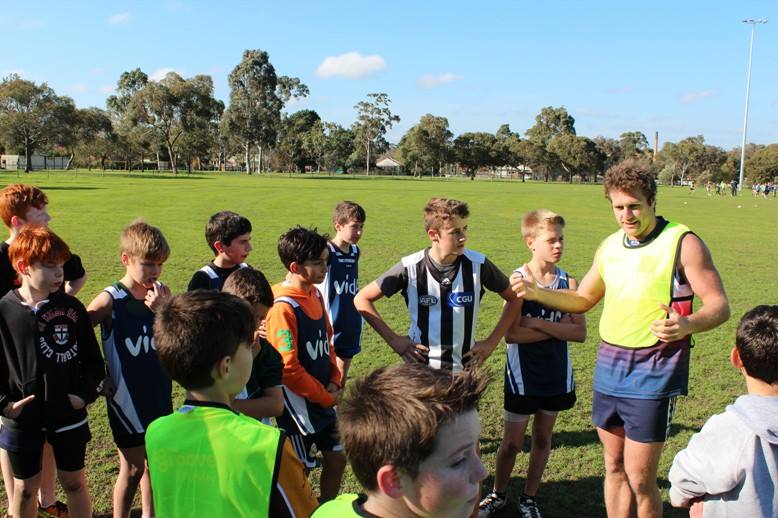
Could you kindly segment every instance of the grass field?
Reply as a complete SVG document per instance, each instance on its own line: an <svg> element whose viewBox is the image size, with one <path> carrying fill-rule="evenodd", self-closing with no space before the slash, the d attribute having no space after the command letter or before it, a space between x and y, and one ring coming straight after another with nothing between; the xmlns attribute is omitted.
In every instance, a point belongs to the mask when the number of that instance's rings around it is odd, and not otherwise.
<svg viewBox="0 0 778 518"><path fill-rule="evenodd" d="M273 284L281 280L284 272L276 254L277 237L296 223L329 231L331 210L338 200L353 199L365 207L368 217L362 242L361 285L367 284L404 255L428 245L421 218L424 202L433 195L465 199L470 205L468 247L484 252L506 273L530 257L519 236L519 220L524 211L545 206L560 213L567 219L565 254L560 264L579 279L588 269L599 241L617 228L600 186L487 181L342 178L289 178L280 176L148 175L98 174L81 171L64 173L4 174L3 184L21 181L38 185L46 191L50 200L51 225L81 257L90 277L79 297L85 304L124 273L118 258L118 235L125 224L140 216L163 230L173 250L161 278L176 292L183 291L193 272L212 258L203 236L205 221L216 211L230 209L249 217L254 227L250 263L264 271ZM663 188L659 192L658 214L686 223L708 243L723 278L733 310L733 319L719 328L698 337L692 355L690 396L682 399L660 465L660 487L667 502L667 474L673 457L711 414L719 412L745 388L740 375L729 365L728 356L738 318L748 309L760 303L776 303L773 253L778 249L778 200L752 198L750 192L739 198L707 197L703 191L690 195L686 188ZM591 389L600 306L588 314L588 340L571 348L578 388L578 404L558 418L551 457L538 497L545 516L603 516L601 449L590 421ZM112 486L119 467L102 400L98 401L90 408L93 439L88 450L88 477L97 515L110 515ZM502 434L502 373L504 357L502 345L486 364L496 378L481 406L483 460L493 474L495 454ZM367 325L361 354L356 358L350 375L359 376L376 367L399 360ZM395 329L407 329L408 319L400 296L380 302L378 306ZM495 323L499 310L498 296L486 294L480 317L480 337ZM527 457L520 454L509 491L513 499L522 490ZM343 491L358 491L355 479L347 471ZM666 516L684 516L666 504Z"/></svg>

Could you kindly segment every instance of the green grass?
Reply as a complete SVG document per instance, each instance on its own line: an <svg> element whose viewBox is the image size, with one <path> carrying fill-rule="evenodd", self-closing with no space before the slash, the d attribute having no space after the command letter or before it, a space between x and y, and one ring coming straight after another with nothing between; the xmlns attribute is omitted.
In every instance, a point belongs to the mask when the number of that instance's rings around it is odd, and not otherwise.
<svg viewBox="0 0 778 518"><path fill-rule="evenodd" d="M617 228L600 186L441 179L428 180L266 176L167 175L105 174L78 172L4 176L5 183L24 181L44 188L50 199L51 227L65 238L82 259L90 277L79 298L85 303L124 273L118 258L118 237L122 227L139 216L163 230L173 250L161 278L176 292L183 291L193 272L212 258L203 236L205 222L215 211L231 209L247 216L254 226L251 264L263 270L272 282L278 282L285 274L275 252L278 235L297 223L329 231L331 210L339 199L353 199L365 207L368 217L362 242L361 285L367 284L403 256L429 244L422 226L422 206L431 195L464 199L471 205L469 247L485 253L506 273L529 258L519 236L519 221L523 212L544 206L562 214L567 220L565 253L561 265L580 279L588 269L599 241ZM658 213L689 225L710 247L731 301L734 317L720 328L697 337L692 356L690 396L682 399L658 469L663 498L667 501L667 474L674 455L711 414L719 412L746 388L739 374L727 362L737 320L746 310L760 303L775 303L772 252L778 248L778 199L707 197L704 192L664 188L659 193ZM600 447L590 421L591 389L600 307L588 313L589 338L584 344L571 346L579 398L575 408L560 415L555 430L554 449L538 496L546 516L601 516L603 464ZM112 485L119 466L101 400L91 407L92 440L88 455L88 477L97 515L110 514ZM503 347L486 363L495 380L481 405L483 459L491 474L502 431L502 391ZM366 326L362 353L355 360L351 372L354 377L398 359L371 329ZM380 302L379 308L395 329L407 329L408 319L400 296ZM480 337L496 322L500 304L497 296L486 294L480 317ZM522 490L528 455L519 457L509 489L513 498ZM355 478L347 471L343 491L358 491ZM666 505L667 516L684 516Z"/></svg>

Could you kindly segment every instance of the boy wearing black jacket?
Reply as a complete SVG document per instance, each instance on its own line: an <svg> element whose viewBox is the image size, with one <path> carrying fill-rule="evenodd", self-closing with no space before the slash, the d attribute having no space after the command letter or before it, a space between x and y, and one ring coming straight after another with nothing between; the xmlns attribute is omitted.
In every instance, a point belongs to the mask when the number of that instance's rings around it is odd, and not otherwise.
<svg viewBox="0 0 778 518"><path fill-rule="evenodd" d="M0 343L4 352L0 355L0 408L2 412L2 426L0 430L0 446L8 451L14 476L14 498L12 512L13 517L30 518L37 516L36 496L41 482L41 452L45 440L53 446L60 482L67 496L70 517L91 517L91 506L84 470L86 445L91 438L87 420L86 405L96 399L99 385L104 377L104 365L86 310L78 300L59 291L63 281L62 264L71 256L68 247L56 234L44 227L29 227L21 230L9 250L9 258L22 279L21 287L6 294L0 301Z"/></svg>

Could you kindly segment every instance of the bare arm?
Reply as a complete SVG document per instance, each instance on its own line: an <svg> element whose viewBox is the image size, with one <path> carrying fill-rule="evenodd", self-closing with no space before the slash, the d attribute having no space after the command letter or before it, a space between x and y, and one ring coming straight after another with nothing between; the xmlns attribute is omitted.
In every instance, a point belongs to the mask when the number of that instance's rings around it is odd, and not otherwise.
<svg viewBox="0 0 778 518"><path fill-rule="evenodd" d="M100 324L109 325L111 320L112 306L112 299L109 293L101 291L90 303L86 309L92 326L96 326Z"/></svg>
<svg viewBox="0 0 778 518"><path fill-rule="evenodd" d="M393 331L383 319L375 306L375 302L383 298L383 294L377 282L373 281L358 292L354 299L355 308L371 326L397 354L401 355L405 361L414 362L425 362L424 356L428 350L424 345L415 343L407 336L400 335Z"/></svg>
<svg viewBox="0 0 778 518"><path fill-rule="evenodd" d="M472 357L477 361L479 365L483 363L494 350L510 328L512 323L519 319L522 305L522 300L516 297L509 286L499 294L506 302L499 320L490 334L485 339L478 342L473 347L465 356Z"/></svg>
<svg viewBox="0 0 778 518"><path fill-rule="evenodd" d="M545 306L559 310L566 313L584 313L596 305L603 297L605 293L605 285L594 263L576 290L552 290L539 287L533 277L523 277L520 273L516 272L510 276L511 287L518 297L537 301Z"/></svg>
<svg viewBox="0 0 778 518"><path fill-rule="evenodd" d="M719 274L714 264L709 250L699 237L693 234L687 234L683 239L681 245L681 265L685 276L694 294L699 297L702 303L702 307L690 315L683 317L668 307L668 318L654 321L651 327L652 332L662 341L672 341L681 339L691 334L702 332L715 328L730 318L730 306Z"/></svg>
<svg viewBox="0 0 778 518"><path fill-rule="evenodd" d="M85 271L84 275L79 278L75 279L71 281L66 281L64 284L64 290L67 295L75 296L81 289L85 284L87 280L88 275Z"/></svg>
<svg viewBox="0 0 778 518"><path fill-rule="evenodd" d="M585 316L581 314L568 313L558 322L551 322L541 318L522 317L521 322L521 326L525 326L530 330L542 332L556 339L577 342L584 342L586 339L586 325ZM571 290L576 290L577 286L577 281L571 277L569 280Z"/></svg>
<svg viewBox="0 0 778 518"><path fill-rule="evenodd" d="M236 410L249 416L258 419L280 416L283 412L284 407L283 400L282 389L278 387L271 387L263 390L262 396L254 399L233 400L232 407Z"/></svg>

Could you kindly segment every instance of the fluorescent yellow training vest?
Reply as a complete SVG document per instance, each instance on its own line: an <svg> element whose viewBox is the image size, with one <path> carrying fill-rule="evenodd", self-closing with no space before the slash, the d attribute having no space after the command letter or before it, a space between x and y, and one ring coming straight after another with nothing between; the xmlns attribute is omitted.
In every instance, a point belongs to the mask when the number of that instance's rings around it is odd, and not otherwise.
<svg viewBox="0 0 778 518"><path fill-rule="evenodd" d="M660 308L660 304L670 305L672 295L673 277L679 256L681 238L691 230L684 225L669 221L660 234L648 243L629 249L624 244L625 233L621 230L611 235L603 241L595 257L595 263L605 286L604 306L599 327L601 339L611 344L634 349L654 346L658 341L649 328L654 320L665 318L667 314Z"/></svg>

